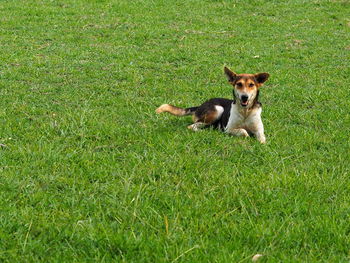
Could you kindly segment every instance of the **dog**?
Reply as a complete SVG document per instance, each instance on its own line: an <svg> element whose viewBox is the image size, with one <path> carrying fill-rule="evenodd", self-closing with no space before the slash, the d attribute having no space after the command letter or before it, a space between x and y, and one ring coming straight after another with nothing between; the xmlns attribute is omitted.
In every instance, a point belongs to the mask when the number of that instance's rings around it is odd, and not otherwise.
<svg viewBox="0 0 350 263"><path fill-rule="evenodd" d="M261 118L262 106L258 99L260 87L269 79L269 73L243 74L237 74L224 66L224 72L227 77L228 81L233 87L233 100L222 98L214 98L210 99L199 106L186 108L181 108L168 104L164 104L156 109L156 113L167 112L176 116L180 116L193 115L193 123L187 127L193 131L197 131L204 127L215 127L229 134L237 136L247 137L254 135L261 144L266 142L263 123Z"/></svg>

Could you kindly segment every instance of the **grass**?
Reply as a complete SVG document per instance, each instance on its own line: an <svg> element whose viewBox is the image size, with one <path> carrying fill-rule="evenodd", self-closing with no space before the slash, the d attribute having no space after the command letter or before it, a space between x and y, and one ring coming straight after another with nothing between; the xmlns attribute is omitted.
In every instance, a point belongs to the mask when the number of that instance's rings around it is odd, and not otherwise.
<svg viewBox="0 0 350 263"><path fill-rule="evenodd" d="M6 145L0 149L0 262L250 262L253 255L262 253L261 262L348 262L350 254L350 208L349 73L350 5L346 0L242 1L150 1L17 1L7 0L0 3L1 38L0 47L0 143ZM164 102L182 106L194 106L211 97L231 97L231 90L222 72L223 64L240 73L270 72L271 78L262 89L263 117L268 143L261 146L256 140L231 137L212 129L194 133L185 128L191 119L167 115L156 116L154 109Z"/></svg>

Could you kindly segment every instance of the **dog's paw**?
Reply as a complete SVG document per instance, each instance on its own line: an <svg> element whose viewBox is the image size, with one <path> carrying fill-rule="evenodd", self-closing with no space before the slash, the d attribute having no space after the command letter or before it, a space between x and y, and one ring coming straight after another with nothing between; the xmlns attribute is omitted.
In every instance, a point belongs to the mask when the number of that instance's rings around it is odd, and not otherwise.
<svg viewBox="0 0 350 263"><path fill-rule="evenodd" d="M266 139L264 138L259 138L258 141L262 144L266 144Z"/></svg>
<svg viewBox="0 0 350 263"><path fill-rule="evenodd" d="M258 133L256 136L257 140L262 144L265 144L266 142L266 138L264 134Z"/></svg>
<svg viewBox="0 0 350 263"><path fill-rule="evenodd" d="M230 134L236 136L245 137L249 137L249 136L248 132L244 129L243 128L239 128L237 129L231 129L227 131Z"/></svg>
<svg viewBox="0 0 350 263"><path fill-rule="evenodd" d="M193 131L199 131L202 129L200 129L203 124L201 123L194 123L194 124L187 126L187 128Z"/></svg>
<svg viewBox="0 0 350 263"><path fill-rule="evenodd" d="M246 137L250 137L249 133L244 129L240 129L239 133L238 131L239 135L239 136Z"/></svg>

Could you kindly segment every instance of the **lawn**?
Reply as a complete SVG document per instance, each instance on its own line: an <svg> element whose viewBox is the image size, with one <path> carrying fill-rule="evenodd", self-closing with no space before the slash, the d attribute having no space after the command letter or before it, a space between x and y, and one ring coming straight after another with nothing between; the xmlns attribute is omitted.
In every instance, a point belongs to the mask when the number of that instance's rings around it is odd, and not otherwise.
<svg viewBox="0 0 350 263"><path fill-rule="evenodd" d="M350 32L350 3L346 0L217 1L201 0L176 1L172 0L56 1L28 0L24 1L4 0L0 2L0 172L0 262L250 262L255 253L263 254L258 262L350 262L350 94L349 90ZM271 77L260 92L267 143L263 146L253 138L242 139L209 129L194 133L185 127L192 122L190 117L179 118L169 115L156 115L154 110L164 102L184 107L195 106L212 97L231 98L232 91L223 73L224 64L238 73L270 72Z"/></svg>

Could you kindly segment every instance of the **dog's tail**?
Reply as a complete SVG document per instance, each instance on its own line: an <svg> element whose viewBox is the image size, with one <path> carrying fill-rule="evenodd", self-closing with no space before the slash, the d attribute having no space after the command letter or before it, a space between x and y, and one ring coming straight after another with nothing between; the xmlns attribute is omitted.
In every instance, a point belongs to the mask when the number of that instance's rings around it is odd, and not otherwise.
<svg viewBox="0 0 350 263"><path fill-rule="evenodd" d="M162 105L156 109L156 113L158 113L159 114L163 112L167 112L173 115L178 116L182 116L193 115L198 108L199 107L182 108L178 107L168 104L164 104Z"/></svg>

